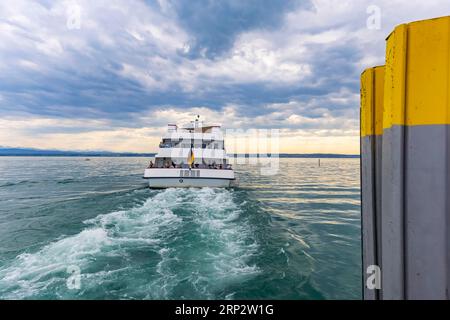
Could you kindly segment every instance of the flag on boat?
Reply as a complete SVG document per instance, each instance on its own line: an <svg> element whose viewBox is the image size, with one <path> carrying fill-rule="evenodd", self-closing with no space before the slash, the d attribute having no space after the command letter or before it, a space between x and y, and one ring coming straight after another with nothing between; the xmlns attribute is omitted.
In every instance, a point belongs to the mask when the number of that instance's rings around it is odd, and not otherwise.
<svg viewBox="0 0 450 320"><path fill-rule="evenodd" d="M193 150L191 149L193 148L191 148L188 155L188 164L192 169L192 166L194 162L195 159Z"/></svg>

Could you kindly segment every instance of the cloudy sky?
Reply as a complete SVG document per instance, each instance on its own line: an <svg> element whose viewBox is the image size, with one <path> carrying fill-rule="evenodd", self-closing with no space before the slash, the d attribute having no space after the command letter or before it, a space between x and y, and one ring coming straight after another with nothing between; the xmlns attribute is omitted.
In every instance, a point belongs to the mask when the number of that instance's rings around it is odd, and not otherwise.
<svg viewBox="0 0 450 320"><path fill-rule="evenodd" d="M189 0L28 1L16 0L0 2L0 146L74 150L100 150L146 152L155 151L160 136L168 122L183 122L200 113L206 121L222 123L224 127L234 129L280 129L280 152L316 152L359 153L359 74L365 68L383 63L386 37L395 25L405 22L450 14L449 0L283 0ZM370 23L380 9L380 26Z"/></svg>

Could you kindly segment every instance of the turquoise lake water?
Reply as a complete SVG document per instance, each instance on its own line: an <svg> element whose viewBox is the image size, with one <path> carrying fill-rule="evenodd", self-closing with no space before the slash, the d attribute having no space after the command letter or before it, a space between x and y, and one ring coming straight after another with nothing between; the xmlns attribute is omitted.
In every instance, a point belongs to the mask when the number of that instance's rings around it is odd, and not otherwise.
<svg viewBox="0 0 450 320"><path fill-rule="evenodd" d="M320 168L317 159L280 159L280 170L276 176L264 176L257 165L244 164L235 166L241 185L235 189L182 189L150 190L141 175L149 160L142 158L93 158L86 162L84 158L0 157L0 299L361 299L360 188L359 159L322 159ZM78 282L73 281L73 269Z"/></svg>

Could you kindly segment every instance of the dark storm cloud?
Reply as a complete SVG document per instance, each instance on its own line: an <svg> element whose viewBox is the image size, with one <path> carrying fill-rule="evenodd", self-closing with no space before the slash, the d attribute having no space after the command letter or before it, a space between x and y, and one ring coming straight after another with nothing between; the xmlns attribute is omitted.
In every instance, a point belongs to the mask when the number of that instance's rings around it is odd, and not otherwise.
<svg viewBox="0 0 450 320"><path fill-rule="evenodd" d="M341 115L343 110L358 107L353 100L330 103L327 97L333 92L357 92L359 70L354 63L364 55L351 44L352 39L325 44L312 42L305 45L306 55L297 47L303 45L303 39L293 40L300 32L295 31L295 26L285 26L285 15L298 10L307 12L313 9L309 1L250 0L246 1L138 1L86 2L79 0L82 11L81 29L71 30L66 27L67 7L47 1L29 3L20 1L10 4L0 20L2 24L0 51L0 115L9 116L26 114L67 119L76 118L107 119L116 124L133 127L153 124L139 122L139 114L170 107L181 110L201 106L221 112L229 105L234 105L238 116L251 118L275 112L269 105L300 101L309 107L301 111L307 117L321 117L316 109L327 108L331 114ZM306 36L325 31L324 27L308 28ZM235 48L236 41L241 35L255 32ZM312 72L296 72L295 68L300 65L308 67ZM294 24L301 26L301 19Z"/></svg>
<svg viewBox="0 0 450 320"><path fill-rule="evenodd" d="M285 13L300 7L305 8L311 8L310 0L287 0L283 1L275 0L248 0L244 1L240 0L218 1L205 0L189 1L178 0L169 2L175 10L182 26L192 34L192 40L188 44L190 47L186 55L193 58L203 55L212 58L225 52L232 46L236 36L245 31L256 29L262 29L269 30L279 27L283 21L283 17Z"/></svg>

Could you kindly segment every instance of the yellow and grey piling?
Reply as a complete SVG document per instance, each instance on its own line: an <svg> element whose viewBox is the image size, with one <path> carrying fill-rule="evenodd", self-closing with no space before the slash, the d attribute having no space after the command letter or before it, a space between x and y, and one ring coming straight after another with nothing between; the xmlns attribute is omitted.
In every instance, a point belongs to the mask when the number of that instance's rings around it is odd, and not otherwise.
<svg viewBox="0 0 450 320"><path fill-rule="evenodd" d="M362 161L361 172L363 184L362 201L362 227L364 231L363 236L363 250L366 254L363 255L363 266L365 271L371 265L381 265L381 258L379 250L381 238L380 232L381 222L381 166L382 128L384 77L384 66L367 69L361 76L361 153ZM377 299L378 292L374 290L369 290L365 288L365 296L372 299Z"/></svg>
<svg viewBox="0 0 450 320"><path fill-rule="evenodd" d="M364 299L449 299L450 271L450 79L450 16L400 25L388 36L386 51L386 66L366 70L361 77L361 126L363 265L365 273L368 265L378 265L381 269L381 290L364 289ZM380 91L378 81L383 81L385 89Z"/></svg>

